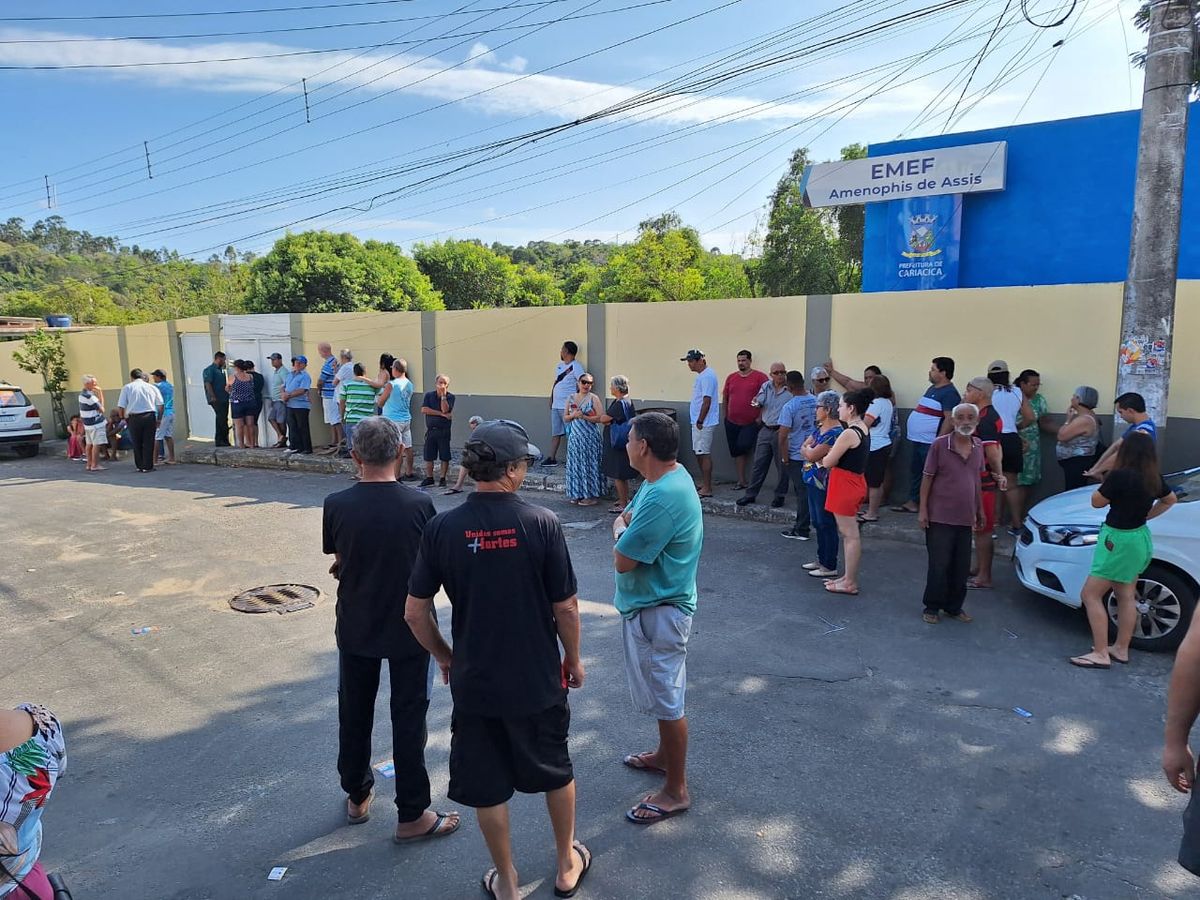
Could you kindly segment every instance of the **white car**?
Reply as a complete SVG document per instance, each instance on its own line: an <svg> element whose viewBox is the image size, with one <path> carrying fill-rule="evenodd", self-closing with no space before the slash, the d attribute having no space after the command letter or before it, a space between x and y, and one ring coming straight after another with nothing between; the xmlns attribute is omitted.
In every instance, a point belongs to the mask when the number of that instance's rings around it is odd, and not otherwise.
<svg viewBox="0 0 1200 900"><path fill-rule="evenodd" d="M1200 501L1200 467L1165 477L1180 501L1171 509L1148 523L1153 539L1154 559L1138 581L1138 618L1132 646L1145 650L1170 650L1180 645L1200 597ZM1015 558L1017 576L1028 589L1075 608L1081 607L1081 590L1088 575L1094 546L1108 510L1093 508L1090 501L1095 488L1085 487L1045 499L1031 510L1016 545ZM1111 592L1106 600L1115 635L1116 603Z"/></svg>
<svg viewBox="0 0 1200 900"><path fill-rule="evenodd" d="M13 448L20 457L34 457L38 452L40 443L43 439L43 431L39 412L19 387L0 381L0 448Z"/></svg>

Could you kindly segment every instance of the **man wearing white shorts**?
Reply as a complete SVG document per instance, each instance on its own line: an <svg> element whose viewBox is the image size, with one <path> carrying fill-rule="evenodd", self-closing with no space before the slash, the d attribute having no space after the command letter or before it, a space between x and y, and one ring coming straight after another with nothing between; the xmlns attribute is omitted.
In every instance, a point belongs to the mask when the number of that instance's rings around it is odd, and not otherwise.
<svg viewBox="0 0 1200 900"><path fill-rule="evenodd" d="M689 412L693 452L696 456L701 475L700 498L712 497L712 469L711 454L714 435L720 422L719 386L716 374L708 367L704 352L698 349L691 349L682 359L696 375Z"/></svg>
<svg viewBox="0 0 1200 900"><path fill-rule="evenodd" d="M335 383L338 361L332 352L331 345L327 342L318 343L318 353L324 361L318 375L317 386L321 397L325 424L330 425L332 437L332 446L336 447L341 443L342 435L340 409L335 392Z"/></svg>
<svg viewBox="0 0 1200 900"><path fill-rule="evenodd" d="M86 375L83 380L83 389L78 398L78 404L85 431L86 463L86 471L102 471L105 467L98 466L99 448L108 444L105 412L103 402L103 395L94 376Z"/></svg>
<svg viewBox="0 0 1200 900"><path fill-rule="evenodd" d="M677 425L662 413L639 414L632 423L627 448L630 463L646 480L627 508L614 522L616 586L614 603L623 620L624 659L634 708L658 721L659 741L657 749L628 755L622 762L631 768L665 776L663 787L625 813L633 824L646 825L684 813L691 805L686 778L688 731L685 709L687 645L697 601L696 577L703 540L703 520L699 499L689 474L677 461L679 434Z"/></svg>

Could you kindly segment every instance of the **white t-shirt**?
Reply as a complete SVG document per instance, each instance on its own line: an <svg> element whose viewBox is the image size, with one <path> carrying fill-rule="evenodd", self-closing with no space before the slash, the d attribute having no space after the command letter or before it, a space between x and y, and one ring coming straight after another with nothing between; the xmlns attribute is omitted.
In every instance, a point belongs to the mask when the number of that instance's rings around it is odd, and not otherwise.
<svg viewBox="0 0 1200 900"><path fill-rule="evenodd" d="M137 379L125 385L120 392L117 406L123 409L127 415L156 412L159 407L163 405L162 395L157 388L141 379Z"/></svg>
<svg viewBox="0 0 1200 900"><path fill-rule="evenodd" d="M354 377L353 371L354 363L350 362L341 365L336 372L335 377L335 398L340 399L344 394L344 385Z"/></svg>
<svg viewBox="0 0 1200 900"><path fill-rule="evenodd" d="M578 379L585 372L582 366L577 360L573 360L569 363L559 362L556 367L555 378L563 373L567 373L554 384L552 395L552 405L554 409L565 410L568 400L578 389Z"/></svg>
<svg viewBox="0 0 1200 900"><path fill-rule="evenodd" d="M1018 433L1017 423L1023 399L1021 391L1016 387L1006 390L998 385L993 392L992 405L1000 416L1002 421L1002 434Z"/></svg>
<svg viewBox="0 0 1200 900"><path fill-rule="evenodd" d="M716 374L711 367L696 375L690 407L690 421L692 425L700 424L705 427L718 424L720 420L719 402L719 386ZM705 397L710 397L711 401L706 419L703 423L697 421Z"/></svg>
<svg viewBox="0 0 1200 900"><path fill-rule="evenodd" d="M877 398L869 405L865 415L875 416L876 420L870 429L870 446L871 452L890 446L891 442L890 432L892 420L895 414L893 401L883 398Z"/></svg>

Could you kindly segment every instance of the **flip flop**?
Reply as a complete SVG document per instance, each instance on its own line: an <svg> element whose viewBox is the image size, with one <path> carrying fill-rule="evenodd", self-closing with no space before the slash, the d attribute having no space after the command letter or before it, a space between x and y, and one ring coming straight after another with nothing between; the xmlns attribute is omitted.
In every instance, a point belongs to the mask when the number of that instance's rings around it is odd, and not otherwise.
<svg viewBox="0 0 1200 900"><path fill-rule="evenodd" d="M482 877L481 882L481 887L488 896L494 898L498 896L495 891L494 886L495 882L498 878L498 869L492 867L487 870Z"/></svg>
<svg viewBox="0 0 1200 900"><path fill-rule="evenodd" d="M439 830L443 824L454 814L435 811L435 822L425 833L408 837L393 836L394 842L398 844L406 844L449 835L457 831L461 824L461 819L451 828L444 830Z"/></svg>
<svg viewBox="0 0 1200 900"><path fill-rule="evenodd" d="M1110 660L1119 664L1124 665L1128 665L1131 660L1125 659L1123 660L1114 656L1110 654Z"/></svg>
<svg viewBox="0 0 1200 900"><path fill-rule="evenodd" d="M643 758L651 754L647 751L642 753L626 755L622 761L625 766L635 770L649 772L653 774L665 776L666 771L658 767L647 765Z"/></svg>
<svg viewBox="0 0 1200 900"><path fill-rule="evenodd" d="M1070 665L1085 669L1110 669L1112 664L1106 664L1098 663L1088 660L1083 660L1082 657L1069 658Z"/></svg>
<svg viewBox="0 0 1200 900"><path fill-rule="evenodd" d="M838 587L836 581L825 582L824 588L828 592L837 594L854 595L858 595L859 593L858 589L847 589L843 587Z"/></svg>
<svg viewBox="0 0 1200 900"><path fill-rule="evenodd" d="M993 590L993 585L984 585L980 584L974 579L969 579L966 585L968 589L977 590Z"/></svg>
<svg viewBox="0 0 1200 900"><path fill-rule="evenodd" d="M918 510L913 510L901 505L890 507L893 512L907 513L910 514L916 514Z"/></svg>
<svg viewBox="0 0 1200 900"><path fill-rule="evenodd" d="M347 811L347 823L351 825L363 824L370 819L370 809L375 797L374 792L370 791L363 805L363 810L361 814L357 816L350 815L349 811Z"/></svg>
<svg viewBox="0 0 1200 900"><path fill-rule="evenodd" d="M626 812L626 818L635 824L646 825L681 815L687 812L690 807L685 807L672 810L666 810L656 805L643 801ZM648 817L642 817L635 814L640 811L654 813Z"/></svg>
<svg viewBox="0 0 1200 900"><path fill-rule="evenodd" d="M624 512L625 508L617 505L609 507L608 512L612 514L619 514Z"/></svg>
<svg viewBox="0 0 1200 900"><path fill-rule="evenodd" d="M702 493L698 492L699 498L704 499L711 499L714 495L710 493Z"/></svg>
<svg viewBox="0 0 1200 900"><path fill-rule="evenodd" d="M463 490L459 488L451 488L444 491L443 495L451 495L458 494L463 492Z"/></svg>
<svg viewBox="0 0 1200 900"><path fill-rule="evenodd" d="M936 614L927 613L923 613L922 616L923 621L928 624L939 624L939 616Z"/></svg>
<svg viewBox="0 0 1200 900"><path fill-rule="evenodd" d="M872 518L863 516L858 516L857 519L858 523L863 524L876 523L879 521L879 517Z"/></svg>
<svg viewBox="0 0 1200 900"><path fill-rule="evenodd" d="M573 897L577 894L584 879L590 870L592 862L592 855L590 851L582 842L575 840L573 843L573 848L579 855L583 863L583 869L572 888L564 890L554 886L554 896L561 898L569 898Z"/></svg>

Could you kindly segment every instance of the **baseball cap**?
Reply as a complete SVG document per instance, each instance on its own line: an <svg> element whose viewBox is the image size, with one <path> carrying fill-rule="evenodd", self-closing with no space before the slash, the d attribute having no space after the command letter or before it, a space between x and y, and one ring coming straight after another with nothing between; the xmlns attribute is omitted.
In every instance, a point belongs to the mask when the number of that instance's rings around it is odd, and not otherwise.
<svg viewBox="0 0 1200 900"><path fill-rule="evenodd" d="M166 379L166 374L161 368L157 368L151 372L151 375Z"/></svg>
<svg viewBox="0 0 1200 900"><path fill-rule="evenodd" d="M824 379L829 377L829 371L823 366L816 366L811 369L809 376L810 380Z"/></svg>
<svg viewBox="0 0 1200 900"><path fill-rule="evenodd" d="M292 363L299 362L306 364L308 361L306 356L302 355L298 355L291 358Z"/></svg>
<svg viewBox="0 0 1200 900"><path fill-rule="evenodd" d="M525 458L539 458L542 452L530 442L526 431L518 422L502 419L486 421L476 427L465 446L485 459L492 458L497 462L505 463L512 462Z"/></svg>
<svg viewBox="0 0 1200 900"><path fill-rule="evenodd" d="M282 354L276 352L269 355L268 359L278 359L282 360Z"/></svg>
<svg viewBox="0 0 1200 900"><path fill-rule="evenodd" d="M988 377L978 376L969 380L967 386L972 387L978 390L988 397L992 396L995 386Z"/></svg>
<svg viewBox="0 0 1200 900"><path fill-rule="evenodd" d="M1006 372L1010 371L1008 363L1003 360L996 360L991 362L987 370L989 375L992 374Z"/></svg>
<svg viewBox="0 0 1200 900"><path fill-rule="evenodd" d="M682 357L680 361L692 361L705 358L705 353L699 349L689 349L684 357Z"/></svg>

